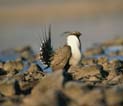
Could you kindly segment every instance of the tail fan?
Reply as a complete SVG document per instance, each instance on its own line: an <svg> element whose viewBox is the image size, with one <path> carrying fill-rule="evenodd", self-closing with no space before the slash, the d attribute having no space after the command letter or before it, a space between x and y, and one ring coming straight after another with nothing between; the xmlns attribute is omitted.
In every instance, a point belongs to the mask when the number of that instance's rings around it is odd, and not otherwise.
<svg viewBox="0 0 123 106"><path fill-rule="evenodd" d="M46 67L46 68L50 67L51 61L51 57L53 53L53 49L51 43L51 25L50 25L47 33L46 26L44 31L43 34L43 39L40 39L40 43L41 41L40 46L40 60Z"/></svg>

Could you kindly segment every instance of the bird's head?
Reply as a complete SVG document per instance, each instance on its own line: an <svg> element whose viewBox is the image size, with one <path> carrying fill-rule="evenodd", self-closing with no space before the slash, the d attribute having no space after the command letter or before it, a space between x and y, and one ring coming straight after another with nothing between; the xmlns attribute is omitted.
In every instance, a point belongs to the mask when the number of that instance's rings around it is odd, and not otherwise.
<svg viewBox="0 0 123 106"><path fill-rule="evenodd" d="M79 31L75 31L71 32L67 31L63 33L68 36L71 36L69 35L73 36L72 35L78 37L80 37L82 35Z"/></svg>
<svg viewBox="0 0 123 106"><path fill-rule="evenodd" d="M71 35L79 37L82 35L80 32L76 31L72 32L69 32L69 35Z"/></svg>

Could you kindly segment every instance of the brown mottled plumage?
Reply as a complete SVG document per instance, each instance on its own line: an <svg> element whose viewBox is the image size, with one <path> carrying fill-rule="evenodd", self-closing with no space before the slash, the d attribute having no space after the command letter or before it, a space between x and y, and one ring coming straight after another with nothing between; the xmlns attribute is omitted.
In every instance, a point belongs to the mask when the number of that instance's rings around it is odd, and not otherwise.
<svg viewBox="0 0 123 106"><path fill-rule="evenodd" d="M63 48L60 48L56 50L51 59L51 66L53 70L59 70L64 68L71 56L71 51L70 53L71 49L70 46L65 45Z"/></svg>

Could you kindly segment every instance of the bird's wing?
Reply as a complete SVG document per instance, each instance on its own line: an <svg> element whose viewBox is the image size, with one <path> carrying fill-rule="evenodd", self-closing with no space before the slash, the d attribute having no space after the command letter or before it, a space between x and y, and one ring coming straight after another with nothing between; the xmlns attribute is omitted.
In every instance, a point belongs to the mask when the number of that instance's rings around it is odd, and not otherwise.
<svg viewBox="0 0 123 106"><path fill-rule="evenodd" d="M51 60L52 59L50 59L53 53L53 49L51 43L51 25L50 25L48 30L48 34L46 31L46 27L45 30L45 32L43 34L43 40L41 40L40 51L40 60L41 60L43 64L47 66L46 68L48 68L50 66Z"/></svg>
<svg viewBox="0 0 123 106"><path fill-rule="evenodd" d="M56 70L63 69L65 67L71 56L71 50L70 46L65 45L63 48L61 48L57 49L51 59L51 66L54 71Z"/></svg>

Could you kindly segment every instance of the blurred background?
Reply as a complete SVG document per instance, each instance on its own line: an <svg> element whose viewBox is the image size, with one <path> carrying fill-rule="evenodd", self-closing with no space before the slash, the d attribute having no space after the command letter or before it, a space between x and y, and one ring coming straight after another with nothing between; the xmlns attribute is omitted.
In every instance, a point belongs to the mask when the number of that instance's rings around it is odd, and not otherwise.
<svg viewBox="0 0 123 106"><path fill-rule="evenodd" d="M38 36L42 36L42 30L46 24L47 28L49 24L52 24L52 36L53 46L58 47L58 46L62 46L65 42L65 36L61 36L63 32L68 31L78 31L82 32L83 36L81 37L82 45L83 49L85 49L92 46L93 43L99 43L105 41L105 40L114 38L119 36L123 37L123 0L0 0L0 50L11 48L19 47L27 45L31 45L35 51L39 51L40 41Z"/></svg>

